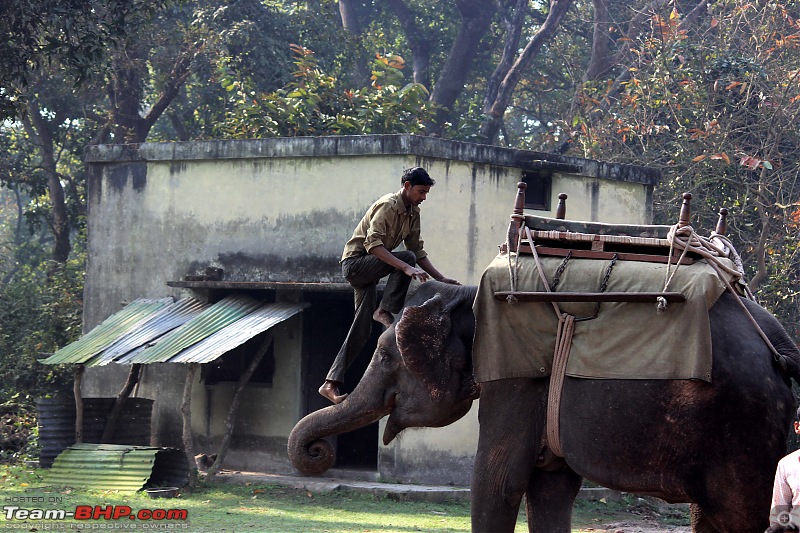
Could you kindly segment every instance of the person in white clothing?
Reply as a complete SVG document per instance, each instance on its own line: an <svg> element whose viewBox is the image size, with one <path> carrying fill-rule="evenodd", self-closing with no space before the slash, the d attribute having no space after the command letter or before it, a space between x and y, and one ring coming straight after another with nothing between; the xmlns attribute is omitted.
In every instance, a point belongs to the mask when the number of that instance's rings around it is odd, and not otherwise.
<svg viewBox="0 0 800 533"><path fill-rule="evenodd" d="M775 476L770 513L770 528L766 531L773 533L788 531L797 531L800 523L800 450L796 450L780 460L777 467ZM794 432L800 435L800 409L798 409L794 423Z"/></svg>

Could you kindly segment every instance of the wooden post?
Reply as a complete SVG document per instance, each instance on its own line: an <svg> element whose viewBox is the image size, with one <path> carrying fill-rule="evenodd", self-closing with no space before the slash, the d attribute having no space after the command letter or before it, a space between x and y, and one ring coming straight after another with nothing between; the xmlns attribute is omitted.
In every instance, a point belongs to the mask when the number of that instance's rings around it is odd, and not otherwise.
<svg viewBox="0 0 800 533"><path fill-rule="evenodd" d="M522 182L517 183L518 190L515 198L515 202L513 212L507 234L507 244L509 253L516 252L519 233L520 229L524 223L524 211L526 183Z"/></svg>
<svg viewBox="0 0 800 533"><path fill-rule="evenodd" d="M83 442L83 401L81 391L82 378L85 371L85 366L82 364L78 364L76 368L74 376L73 391L75 402L75 410L76 414L75 421L75 443L79 444Z"/></svg>
<svg viewBox="0 0 800 533"><path fill-rule="evenodd" d="M555 218L563 220L566 216L566 207L565 202L568 197L568 195L564 193L560 193L558 196L559 201L557 206Z"/></svg>
<svg viewBox="0 0 800 533"><path fill-rule="evenodd" d="M229 447L243 392L246 385L254 372L267 352L273 341L274 335L269 331L253 357L248 367L241 376L236 388L232 402L226 420L226 431L216 458L214 462L209 468L207 472L206 479L211 480L218 473Z"/></svg>
<svg viewBox="0 0 800 533"><path fill-rule="evenodd" d="M104 430L100 443L110 443L113 437L116 427L124 402L129 396L135 385L138 383L142 368L142 364L133 364L130 369L126 382L121 390L118 394L114 405L108 416Z"/></svg>
<svg viewBox="0 0 800 533"><path fill-rule="evenodd" d="M185 381L181 410L183 422L183 433L182 437L184 450L188 463L190 475L189 476L189 486L196 486L198 479L198 470L194 456L193 434L191 424L191 402L193 383L196 372L199 366L199 363L190 363L188 369Z"/></svg>
<svg viewBox="0 0 800 533"><path fill-rule="evenodd" d="M682 195L683 199L679 217L678 226L681 227L689 226L690 224L691 213L690 202L692 198L692 194L687 192Z"/></svg>
<svg viewBox="0 0 800 533"><path fill-rule="evenodd" d="M719 209L719 216L715 231L715 234L725 236L727 229L727 221L728 211L725 207Z"/></svg>

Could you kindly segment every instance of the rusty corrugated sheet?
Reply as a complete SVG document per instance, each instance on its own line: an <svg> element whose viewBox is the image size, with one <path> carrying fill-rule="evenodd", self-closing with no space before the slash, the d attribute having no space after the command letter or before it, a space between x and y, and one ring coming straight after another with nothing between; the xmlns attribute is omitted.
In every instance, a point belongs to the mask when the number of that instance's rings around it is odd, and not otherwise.
<svg viewBox="0 0 800 533"><path fill-rule="evenodd" d="M100 354L87 363L87 366L103 366L121 358L138 348L145 349L147 345L161 338L167 333L182 325L199 314L210 305L192 298L184 298L160 310L137 328L117 340Z"/></svg>
<svg viewBox="0 0 800 533"><path fill-rule="evenodd" d="M220 330L194 345L184 350L169 360L169 362L192 363L206 363L213 360L257 335L299 313L311 304L305 303L279 302L264 305L224 329Z"/></svg>
<svg viewBox="0 0 800 533"><path fill-rule="evenodd" d="M147 486L159 485L184 486L188 478L188 464L184 455L175 449L144 446L97 444L84 444L71 445L56 458L52 468L46 476L46 481L51 484L106 490L116 490L126 492L135 492ZM176 469L176 464L184 467Z"/></svg>
<svg viewBox="0 0 800 533"><path fill-rule="evenodd" d="M123 335L133 330L148 319L154 313L173 302L172 298L156 299L143 299L133 301L120 311L112 315L78 340L62 348L49 357L40 362L47 364L68 363L84 363L99 353Z"/></svg>
<svg viewBox="0 0 800 533"><path fill-rule="evenodd" d="M74 399L60 399L45 398L36 400L39 435L39 461L42 468L51 468L55 459L63 450L76 443L75 432L76 411ZM155 400L129 397L124 399L118 421L110 443L133 445L146 445L150 444L152 407ZM107 421L108 416L117 400L116 398L102 398L91 397L83 399L83 421L82 434L84 443L100 443Z"/></svg>
<svg viewBox="0 0 800 533"><path fill-rule="evenodd" d="M262 302L246 296L235 295L227 297L207 308L154 345L147 348L135 356L127 360L128 363L144 363L167 362L182 351L206 338L229 325L248 315L260 306Z"/></svg>

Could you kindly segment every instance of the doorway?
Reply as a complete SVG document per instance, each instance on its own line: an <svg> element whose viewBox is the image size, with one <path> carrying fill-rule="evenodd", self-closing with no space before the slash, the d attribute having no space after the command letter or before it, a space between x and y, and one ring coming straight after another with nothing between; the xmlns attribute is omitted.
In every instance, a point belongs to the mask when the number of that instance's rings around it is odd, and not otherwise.
<svg viewBox="0 0 800 533"><path fill-rule="evenodd" d="M331 405L329 401L319 395L317 389L322 384L349 329L354 316L353 295L350 291L332 292L305 292L304 299L312 305L304 311L304 357L305 365L304 374L305 414L312 412ZM336 460L334 468L377 471L379 424L376 422L354 431L327 438L336 450ZM358 383L369 364L382 329L378 323L374 323L371 338L358 357L347 371L344 384L341 388L341 392L350 392Z"/></svg>

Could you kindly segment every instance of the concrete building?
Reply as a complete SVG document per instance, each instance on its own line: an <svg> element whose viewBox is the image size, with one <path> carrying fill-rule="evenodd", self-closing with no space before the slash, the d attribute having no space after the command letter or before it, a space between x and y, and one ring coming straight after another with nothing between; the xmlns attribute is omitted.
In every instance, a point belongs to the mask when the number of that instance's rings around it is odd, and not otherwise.
<svg viewBox="0 0 800 533"><path fill-rule="evenodd" d="M401 170L413 166L424 166L437 183L421 208L424 244L438 270L464 283L475 284L504 239L519 180L528 182L526 205L532 212L552 216L559 192L568 193L567 218L629 224L651 223L652 189L659 176L655 170L569 157L408 135L302 138L96 146L88 150L88 259L84 305L84 332L91 329L135 299L191 296L212 303L228 295L243 295L270 302L305 302L309 306L274 326L275 344L246 390L225 468L291 473L285 450L288 433L302 416L328 404L316 393L353 319L352 288L343 280L338 264L343 246L367 207L382 194L399 190ZM468 484L477 440L476 407L465 418L446 428L407 431L387 448L379 444L379 424L336 438L337 468L352 468L393 481L445 484ZM193 389L193 428L199 451L211 453L219 444L237 375L253 346L251 341L203 365ZM147 364L136 395L154 400L152 444L181 447L181 399L187 365L167 362ZM82 391L85 397L116 396L128 372L124 364L88 367ZM369 347L348 374L345 391L357 383L373 349ZM221 280L205 277L206 269L222 269Z"/></svg>

